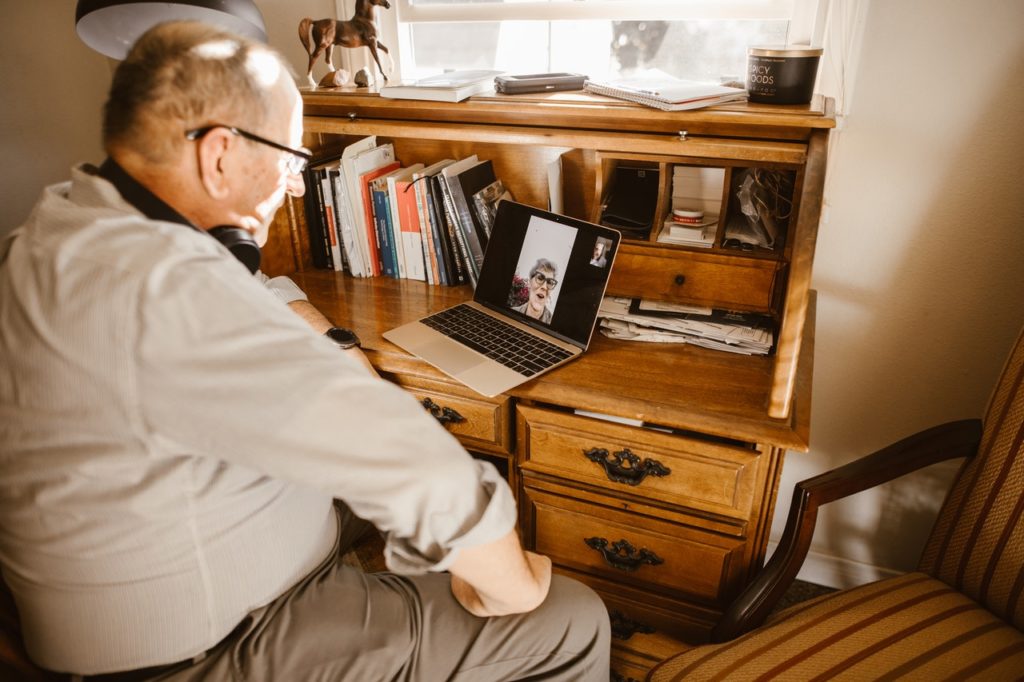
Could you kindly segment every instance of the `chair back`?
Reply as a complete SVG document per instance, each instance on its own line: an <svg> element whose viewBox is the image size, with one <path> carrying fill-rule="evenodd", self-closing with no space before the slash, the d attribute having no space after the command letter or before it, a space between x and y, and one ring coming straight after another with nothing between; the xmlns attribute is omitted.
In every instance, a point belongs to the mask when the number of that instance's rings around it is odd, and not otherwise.
<svg viewBox="0 0 1024 682"><path fill-rule="evenodd" d="M1024 630L1024 456L1021 449L1024 436L1024 332L1022 332L1004 368L983 420L983 431L978 452L960 473L944 504L921 559L919 569L948 584L976 601L1020 630Z"/></svg>

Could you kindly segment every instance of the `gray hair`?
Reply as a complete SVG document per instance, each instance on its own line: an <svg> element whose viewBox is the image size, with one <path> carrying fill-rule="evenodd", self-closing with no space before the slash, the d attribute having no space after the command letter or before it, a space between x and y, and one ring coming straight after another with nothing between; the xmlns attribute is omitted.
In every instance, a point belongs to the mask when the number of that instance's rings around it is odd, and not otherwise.
<svg viewBox="0 0 1024 682"><path fill-rule="evenodd" d="M115 146L126 146L154 163L169 161L184 142L184 132L188 129L216 123L245 127L259 126L271 113L274 102L266 67L276 74L290 74L290 68L280 54L265 45L198 22L170 22L158 25L142 35L115 71L103 118L103 144L108 152Z"/></svg>
<svg viewBox="0 0 1024 682"><path fill-rule="evenodd" d="M541 269L550 271L553 275L557 275L558 271L558 268L556 264L549 260L544 258L539 258L531 269L529 275L532 279Z"/></svg>

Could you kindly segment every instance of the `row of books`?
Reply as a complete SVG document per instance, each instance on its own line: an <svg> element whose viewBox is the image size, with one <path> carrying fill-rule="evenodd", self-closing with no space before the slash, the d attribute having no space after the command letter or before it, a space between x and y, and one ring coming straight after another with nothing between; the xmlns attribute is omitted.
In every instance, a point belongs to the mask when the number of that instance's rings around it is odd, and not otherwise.
<svg viewBox="0 0 1024 682"><path fill-rule="evenodd" d="M431 284L454 285L470 282L475 288L498 202L512 196L495 174L491 160L479 160L475 154L462 160L445 159L427 166L421 162L403 167L390 143L378 143L373 135L346 146L342 153L311 164L306 171L305 213L315 267L342 270L358 277L387 276L425 281Z"/></svg>

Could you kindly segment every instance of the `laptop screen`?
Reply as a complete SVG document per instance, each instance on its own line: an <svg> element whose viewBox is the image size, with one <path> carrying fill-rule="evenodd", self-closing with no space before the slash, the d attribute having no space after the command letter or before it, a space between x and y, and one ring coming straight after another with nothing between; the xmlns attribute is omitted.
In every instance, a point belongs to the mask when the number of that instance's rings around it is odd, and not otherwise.
<svg viewBox="0 0 1024 682"><path fill-rule="evenodd" d="M585 349L593 331L621 235L615 230L514 202L505 200L499 203L474 297L476 302Z"/></svg>

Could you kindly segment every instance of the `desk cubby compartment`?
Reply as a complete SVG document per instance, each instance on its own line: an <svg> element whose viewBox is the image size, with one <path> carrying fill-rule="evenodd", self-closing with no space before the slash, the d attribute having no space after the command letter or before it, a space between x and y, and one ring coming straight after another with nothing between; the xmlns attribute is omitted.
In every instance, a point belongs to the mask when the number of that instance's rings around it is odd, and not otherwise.
<svg viewBox="0 0 1024 682"><path fill-rule="evenodd" d="M661 217L665 214L667 166L646 156L636 155L606 156L599 152L596 196L601 198L591 218L592 221L619 230L625 239L640 241L648 241L657 236L661 226Z"/></svg>
<svg viewBox="0 0 1024 682"><path fill-rule="evenodd" d="M798 192L796 188L798 180L796 171L756 166L732 168L729 174L727 195L722 202L726 209L719 231L719 243L724 249L765 254L784 254L790 227L791 217L795 215Z"/></svg>

